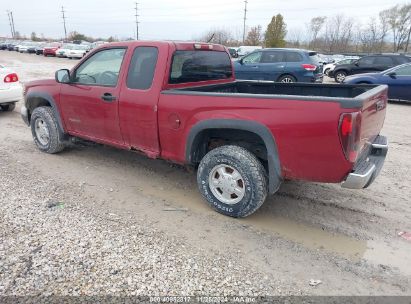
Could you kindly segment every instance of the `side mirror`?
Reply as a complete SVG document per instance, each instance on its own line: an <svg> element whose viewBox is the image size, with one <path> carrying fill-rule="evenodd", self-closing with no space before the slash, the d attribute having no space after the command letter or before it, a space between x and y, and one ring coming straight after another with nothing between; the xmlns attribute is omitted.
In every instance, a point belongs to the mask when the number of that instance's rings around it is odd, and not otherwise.
<svg viewBox="0 0 411 304"><path fill-rule="evenodd" d="M56 82L61 83L70 83L70 73L68 69L61 69L55 72L55 78Z"/></svg>
<svg viewBox="0 0 411 304"><path fill-rule="evenodd" d="M394 79L396 79L396 72L392 71L392 72L385 74Z"/></svg>
<svg viewBox="0 0 411 304"><path fill-rule="evenodd" d="M359 61L355 61L354 64L355 66L359 66Z"/></svg>

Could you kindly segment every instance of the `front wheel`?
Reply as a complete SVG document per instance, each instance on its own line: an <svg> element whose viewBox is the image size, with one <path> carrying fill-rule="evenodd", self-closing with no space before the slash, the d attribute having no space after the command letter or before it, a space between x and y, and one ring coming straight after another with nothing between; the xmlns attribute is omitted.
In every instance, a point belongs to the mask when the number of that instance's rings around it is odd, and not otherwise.
<svg viewBox="0 0 411 304"><path fill-rule="evenodd" d="M1 110L4 111L13 111L15 108L15 103L11 103L13 104L1 105L0 106Z"/></svg>
<svg viewBox="0 0 411 304"><path fill-rule="evenodd" d="M268 191L266 171L261 163L254 154L243 148L238 146L227 145L216 148L206 154L200 163L197 174L197 181L200 192L206 200L209 205L218 212L233 217L245 217L255 212L264 202L267 196Z"/></svg>
<svg viewBox="0 0 411 304"><path fill-rule="evenodd" d="M48 107L39 107L34 109L31 116L30 124L33 138L35 143L40 151L52 154L62 151L65 147L60 130L58 125L57 120L54 115L52 108Z"/></svg>
<svg viewBox="0 0 411 304"><path fill-rule="evenodd" d="M348 74L344 71L339 71L335 73L335 77L334 77L336 82L338 83L342 83L345 79L347 75Z"/></svg>

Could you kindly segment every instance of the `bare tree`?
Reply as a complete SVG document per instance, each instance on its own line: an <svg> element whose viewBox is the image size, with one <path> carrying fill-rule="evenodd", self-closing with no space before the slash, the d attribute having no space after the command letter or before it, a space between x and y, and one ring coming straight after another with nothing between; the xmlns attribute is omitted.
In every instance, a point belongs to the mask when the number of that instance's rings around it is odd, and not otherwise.
<svg viewBox="0 0 411 304"><path fill-rule="evenodd" d="M261 45L263 38L262 28L261 25L259 25L251 28L247 35L245 42L246 45L254 46Z"/></svg>
<svg viewBox="0 0 411 304"><path fill-rule="evenodd" d="M304 40L303 30L300 28L291 28L287 33L286 39L287 41L287 46L299 48L303 44Z"/></svg>
<svg viewBox="0 0 411 304"><path fill-rule="evenodd" d="M202 35L198 38L194 40L205 42L214 43L225 45L229 45L230 43L233 39L232 33L228 30L223 28L215 28L209 30Z"/></svg>
<svg viewBox="0 0 411 304"><path fill-rule="evenodd" d="M354 21L352 18L347 18L343 15L337 15L327 21L326 26L324 38L325 46L329 52L339 52L348 51L350 48L350 44L353 37L353 33Z"/></svg>
<svg viewBox="0 0 411 304"><path fill-rule="evenodd" d="M310 47L314 48L316 47L316 43L320 32L324 26L327 17L323 16L320 16L312 18L309 24L309 28L311 35Z"/></svg>
<svg viewBox="0 0 411 304"><path fill-rule="evenodd" d="M393 49L395 53L401 50L406 48L408 37L411 27L411 4L405 4L403 5L397 5L387 10L381 12L381 15L386 19L389 26L392 32L393 36Z"/></svg>
<svg viewBox="0 0 411 304"><path fill-rule="evenodd" d="M359 40L362 46L362 50L369 53L374 52L382 52L385 40L388 30L388 24L383 14L379 19L372 17L366 26L360 30L359 36Z"/></svg>

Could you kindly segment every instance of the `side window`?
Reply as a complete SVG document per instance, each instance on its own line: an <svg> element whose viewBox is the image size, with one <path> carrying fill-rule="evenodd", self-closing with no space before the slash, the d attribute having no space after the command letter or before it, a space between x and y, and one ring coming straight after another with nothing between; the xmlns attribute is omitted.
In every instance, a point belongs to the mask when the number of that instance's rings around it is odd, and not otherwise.
<svg viewBox="0 0 411 304"><path fill-rule="evenodd" d="M301 55L299 53L295 52L287 52L286 55L286 62L301 62L303 59Z"/></svg>
<svg viewBox="0 0 411 304"><path fill-rule="evenodd" d="M262 52L256 52L248 55L243 59L243 63L259 63L262 55Z"/></svg>
<svg viewBox="0 0 411 304"><path fill-rule="evenodd" d="M121 66L126 49L122 48L114 48L100 51L96 53L90 57L77 68L73 76L72 82L80 84L91 85L116 86Z"/></svg>
<svg viewBox="0 0 411 304"><path fill-rule="evenodd" d="M137 47L134 51L129 68L126 83L128 88L132 89L136 89L145 90L150 88L152 84L154 76L155 69L158 57L158 49L155 47Z"/></svg>
<svg viewBox="0 0 411 304"><path fill-rule="evenodd" d="M400 64L402 64L410 62L411 60L409 57L401 56L397 56L399 57L396 57L397 62Z"/></svg>
<svg viewBox="0 0 411 304"><path fill-rule="evenodd" d="M388 57L376 57L374 64L375 62L375 64L384 65L393 65L393 61L392 58Z"/></svg>
<svg viewBox="0 0 411 304"><path fill-rule="evenodd" d="M285 61L284 54L283 52L279 51L266 51L262 53L261 63L274 63L283 62Z"/></svg>
<svg viewBox="0 0 411 304"><path fill-rule="evenodd" d="M374 63L374 61L375 57L364 57L359 60L359 65L370 65Z"/></svg>
<svg viewBox="0 0 411 304"><path fill-rule="evenodd" d="M407 65L407 66L400 67L395 70L396 75L399 76L411 76L411 65Z"/></svg>

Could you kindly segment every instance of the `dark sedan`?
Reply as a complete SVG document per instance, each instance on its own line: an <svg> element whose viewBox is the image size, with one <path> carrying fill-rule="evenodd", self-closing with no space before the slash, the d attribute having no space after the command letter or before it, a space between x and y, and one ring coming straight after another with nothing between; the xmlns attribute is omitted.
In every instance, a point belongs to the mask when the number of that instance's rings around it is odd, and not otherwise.
<svg viewBox="0 0 411 304"><path fill-rule="evenodd" d="M347 77L344 81L344 83L349 84L385 84L389 86L388 95L389 99L396 100L404 100L411 101L411 62L406 64L400 65L382 72L376 73L359 74Z"/></svg>

